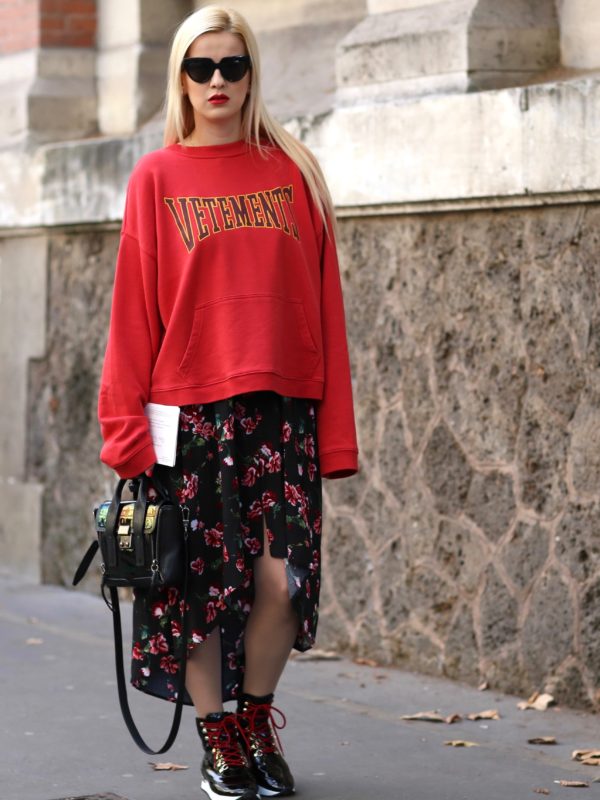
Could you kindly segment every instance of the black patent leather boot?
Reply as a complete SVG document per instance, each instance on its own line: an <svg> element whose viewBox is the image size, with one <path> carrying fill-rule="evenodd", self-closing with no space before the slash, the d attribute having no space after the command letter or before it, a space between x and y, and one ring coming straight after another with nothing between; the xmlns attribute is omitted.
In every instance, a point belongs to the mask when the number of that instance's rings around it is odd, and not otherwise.
<svg viewBox="0 0 600 800"><path fill-rule="evenodd" d="M218 712L196 719L197 728L204 747L205 753L201 768L202 780L201 787L212 800L257 800L257 788L254 776L248 760L239 742L239 723L234 713Z"/></svg>
<svg viewBox="0 0 600 800"><path fill-rule="evenodd" d="M273 695L258 697L243 693L238 700L238 721L243 732L242 743L254 774L260 796L271 797L287 796L293 794L295 789L293 776L282 754L277 729L285 728L285 717L282 712L272 706ZM281 723L276 724L273 712L280 715Z"/></svg>

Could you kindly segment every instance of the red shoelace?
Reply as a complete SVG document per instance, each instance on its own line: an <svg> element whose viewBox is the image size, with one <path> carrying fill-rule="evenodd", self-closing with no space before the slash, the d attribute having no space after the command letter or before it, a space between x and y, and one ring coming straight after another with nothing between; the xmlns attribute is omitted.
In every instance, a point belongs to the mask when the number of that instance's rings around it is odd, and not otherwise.
<svg viewBox="0 0 600 800"><path fill-rule="evenodd" d="M282 711L267 703L268 704L248 704L242 713L242 715L248 722L249 729L247 730L246 735L254 733L260 737L263 747L264 753L274 753L279 751L283 754L283 749L277 731L283 729L286 725L286 718ZM274 714L278 714L280 719L280 724L277 723Z"/></svg>
<svg viewBox="0 0 600 800"><path fill-rule="evenodd" d="M234 715L230 715L218 721L208 721L204 720L202 724L206 732L209 747L218 750L222 755L226 765L230 767L245 766L247 762L245 757L240 747L237 736L238 730L245 738L245 733L242 728L240 723Z"/></svg>

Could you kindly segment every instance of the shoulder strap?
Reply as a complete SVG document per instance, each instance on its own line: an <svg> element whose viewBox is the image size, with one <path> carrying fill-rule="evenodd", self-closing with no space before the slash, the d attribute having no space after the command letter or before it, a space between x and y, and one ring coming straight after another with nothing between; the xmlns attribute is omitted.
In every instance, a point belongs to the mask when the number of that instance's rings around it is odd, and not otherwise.
<svg viewBox="0 0 600 800"><path fill-rule="evenodd" d="M179 677L177 687L177 696L171 728L166 740L160 749L152 750L143 739L133 719L128 701L124 668L121 620L120 613L118 592L116 587L110 587L111 605L115 646L115 660L119 701L123 718L134 741L142 751L150 755L157 755L168 751L174 742L178 733L181 720L185 690L185 681L187 661L187 640L188 618L187 598L188 594L188 554L187 527L184 528L186 569L184 575L183 600L183 613L182 638L184 651L179 672Z"/></svg>

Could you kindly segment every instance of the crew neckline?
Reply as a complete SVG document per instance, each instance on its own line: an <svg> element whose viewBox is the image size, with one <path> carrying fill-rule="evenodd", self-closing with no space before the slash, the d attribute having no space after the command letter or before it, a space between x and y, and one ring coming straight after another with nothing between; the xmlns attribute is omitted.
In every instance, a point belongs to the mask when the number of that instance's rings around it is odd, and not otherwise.
<svg viewBox="0 0 600 800"><path fill-rule="evenodd" d="M168 146L167 149L187 157L196 158L217 158L235 156L244 154L248 152L250 148L249 144L246 140L242 139L235 142L225 144L193 146L188 146L177 143Z"/></svg>

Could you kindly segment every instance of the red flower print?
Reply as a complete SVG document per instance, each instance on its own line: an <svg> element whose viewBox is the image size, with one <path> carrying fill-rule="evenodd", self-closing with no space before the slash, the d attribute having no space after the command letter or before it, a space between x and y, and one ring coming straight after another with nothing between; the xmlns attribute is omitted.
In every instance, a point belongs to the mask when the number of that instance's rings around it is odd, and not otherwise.
<svg viewBox="0 0 600 800"><path fill-rule="evenodd" d="M205 637L201 632L197 630L193 630L191 634L191 639L192 643L197 644L201 643L205 641Z"/></svg>
<svg viewBox="0 0 600 800"><path fill-rule="evenodd" d="M230 670L235 671L237 668L237 657L235 652L231 652L227 654L228 664L228 666Z"/></svg>
<svg viewBox="0 0 600 800"><path fill-rule="evenodd" d="M315 454L314 438L311 433L305 436L305 443L304 441L306 455L307 454L310 458L314 458Z"/></svg>
<svg viewBox="0 0 600 800"><path fill-rule="evenodd" d="M253 433L257 426L257 420L251 417L246 417L241 419L240 425L247 435Z"/></svg>
<svg viewBox="0 0 600 800"><path fill-rule="evenodd" d="M206 622L209 623L216 619L217 613L214 601L208 601L206 604Z"/></svg>
<svg viewBox="0 0 600 800"><path fill-rule="evenodd" d="M261 500L257 499L253 501L248 510L248 518L252 519L256 519L260 518L263 514L263 510Z"/></svg>
<svg viewBox="0 0 600 800"><path fill-rule="evenodd" d="M215 585L211 585L208 592L209 596L214 597L218 597L221 593L221 592L219 587Z"/></svg>
<svg viewBox="0 0 600 800"><path fill-rule="evenodd" d="M171 622L171 632L173 637L179 637L181 634L181 625L178 621L174 620L172 621Z"/></svg>
<svg viewBox="0 0 600 800"><path fill-rule="evenodd" d="M133 645L132 654L132 658L136 660L144 660L144 654L142 650L141 645L138 641Z"/></svg>
<svg viewBox="0 0 600 800"><path fill-rule="evenodd" d="M289 422L285 421L282 426L281 431L281 440L284 442L289 442L292 434L292 429Z"/></svg>
<svg viewBox="0 0 600 800"><path fill-rule="evenodd" d="M168 587L168 606L174 606L177 602L179 598L179 592L177 588L173 587Z"/></svg>
<svg viewBox="0 0 600 800"><path fill-rule="evenodd" d="M242 558L241 556L237 558L236 563L236 568L241 574L244 570L245 566L243 556Z"/></svg>
<svg viewBox="0 0 600 800"><path fill-rule="evenodd" d="M261 544L259 540L255 538L246 538L244 541L246 548L250 551L251 555L255 555L259 552L261 548Z"/></svg>
<svg viewBox="0 0 600 800"><path fill-rule="evenodd" d="M181 504L186 499L192 499L197 494L198 488L198 475L184 471L183 475L184 483L184 487L177 490L178 499Z"/></svg>
<svg viewBox="0 0 600 800"><path fill-rule="evenodd" d="M246 468L246 469L242 478L242 485L250 487L254 485L256 481L257 475L257 469L253 466Z"/></svg>
<svg viewBox="0 0 600 800"><path fill-rule="evenodd" d="M230 415L224 422L223 427L224 437L226 440L230 440L234 438L234 415Z"/></svg>
<svg viewBox="0 0 600 800"><path fill-rule="evenodd" d="M223 460L224 464L227 466L232 466L234 462L233 463L233 458L230 456L225 456Z"/></svg>
<svg viewBox="0 0 600 800"><path fill-rule="evenodd" d="M205 566L205 561L199 557L192 562L191 562L190 566L191 570L199 575L203 574Z"/></svg>
<svg viewBox="0 0 600 800"><path fill-rule="evenodd" d="M159 633L149 638L150 652L153 656L161 652L168 652L168 645L163 633Z"/></svg>
<svg viewBox="0 0 600 800"><path fill-rule="evenodd" d="M246 408L240 402L236 402L234 408L234 410L235 418L239 420L240 419L245 416L246 412Z"/></svg>
<svg viewBox="0 0 600 800"><path fill-rule="evenodd" d="M320 534L321 532L322 521L322 517L321 513L316 513L318 514L315 514L313 525L313 529L315 533Z"/></svg>
<svg viewBox="0 0 600 800"><path fill-rule="evenodd" d="M224 563L228 563L229 561L229 554L226 545L223 545L223 561Z"/></svg>
<svg viewBox="0 0 600 800"><path fill-rule="evenodd" d="M204 536L205 542L207 546L219 548L222 544L223 536L223 523L218 523L215 527L204 532Z"/></svg>
<svg viewBox="0 0 600 800"><path fill-rule="evenodd" d="M172 655L168 655L163 657L160 662L160 668L166 672L170 674L174 674L178 672L179 666Z"/></svg>
<svg viewBox="0 0 600 800"><path fill-rule="evenodd" d="M269 529L267 527L266 531L267 539L269 544L271 544L274 540L274 536L273 532Z"/></svg>
<svg viewBox="0 0 600 800"><path fill-rule="evenodd" d="M310 481L314 481L315 478L317 473L317 468L315 463L311 461L308 466L308 473Z"/></svg>
<svg viewBox="0 0 600 800"><path fill-rule="evenodd" d="M273 473L281 471L282 463L281 454L275 451L267 463L266 468L269 473Z"/></svg>
<svg viewBox="0 0 600 800"><path fill-rule="evenodd" d="M161 601L162 602L157 602L152 605L151 609L151 613L153 617L160 617L164 615L166 608L165 603Z"/></svg>
<svg viewBox="0 0 600 800"><path fill-rule="evenodd" d="M144 677L149 677L150 675L150 668L146 666L141 668L141 672Z"/></svg>
<svg viewBox="0 0 600 800"><path fill-rule="evenodd" d="M300 487L292 485L286 481L284 484L284 494L285 498L290 504L294 506L298 504L301 500Z"/></svg>
<svg viewBox="0 0 600 800"><path fill-rule="evenodd" d="M263 509L267 509L272 507L276 505L277 499L276 493L271 490L267 490L263 493L261 502Z"/></svg>

